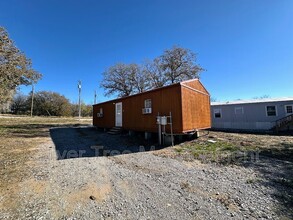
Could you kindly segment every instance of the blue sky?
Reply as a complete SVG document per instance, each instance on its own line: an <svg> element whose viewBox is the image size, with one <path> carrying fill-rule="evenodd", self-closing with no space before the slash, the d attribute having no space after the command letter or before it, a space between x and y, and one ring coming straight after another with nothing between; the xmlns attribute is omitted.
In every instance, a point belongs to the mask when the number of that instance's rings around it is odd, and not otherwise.
<svg viewBox="0 0 293 220"><path fill-rule="evenodd" d="M16 44L33 62L33 67L44 75L43 79L36 85L36 90L47 90L59 92L75 103L77 99L77 81L81 79L83 84L82 97L87 104L93 104L94 90L98 92L98 101L105 101L111 97L104 97L104 91L99 86L102 74L106 68L119 62L132 63L140 63L147 59L152 59L161 54L166 49L176 45L188 48L197 53L197 62L208 71L201 74L201 80L213 97L220 101L239 99L249 99L257 96L268 95L275 97L293 96L293 0L287 0L182 0L178 1L168 0L105 1L91 0L0 0L0 25L5 27ZM21 91L27 93L29 88L21 87Z"/></svg>

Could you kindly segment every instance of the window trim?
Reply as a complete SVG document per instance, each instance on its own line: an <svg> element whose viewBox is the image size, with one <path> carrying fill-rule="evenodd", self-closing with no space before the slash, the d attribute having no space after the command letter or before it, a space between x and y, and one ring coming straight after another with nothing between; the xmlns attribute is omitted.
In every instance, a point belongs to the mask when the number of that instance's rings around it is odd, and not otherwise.
<svg viewBox="0 0 293 220"><path fill-rule="evenodd" d="M277 105L267 105L265 106L266 116L269 117L274 117L278 116L278 114ZM277 114L273 115L268 115L267 107L271 107L269 106L274 106L275 108L275 113Z"/></svg>
<svg viewBox="0 0 293 220"><path fill-rule="evenodd" d="M284 105L285 110L285 114L288 115L293 114L293 104L288 104L290 105ZM287 106L291 106L292 110L292 112L290 113L287 112Z"/></svg>
<svg viewBox="0 0 293 220"><path fill-rule="evenodd" d="M220 108L216 108L218 109L214 109L213 112L213 116L215 119L220 118L222 118L222 109ZM218 112L217 113L220 113L220 117L217 117L215 116L216 112L216 110L220 111Z"/></svg>
<svg viewBox="0 0 293 220"><path fill-rule="evenodd" d="M152 99L145 99L144 102L144 108L152 108ZM148 106L146 105L148 101L149 103L150 101L150 106Z"/></svg>
<svg viewBox="0 0 293 220"><path fill-rule="evenodd" d="M237 115L243 115L244 114L244 110L243 106L238 106L240 107L234 107L234 114ZM241 113L236 113L236 109L241 109Z"/></svg>
<svg viewBox="0 0 293 220"><path fill-rule="evenodd" d="M97 111L97 116L98 118L102 118L103 116L103 109L104 108L100 107L98 113Z"/></svg>

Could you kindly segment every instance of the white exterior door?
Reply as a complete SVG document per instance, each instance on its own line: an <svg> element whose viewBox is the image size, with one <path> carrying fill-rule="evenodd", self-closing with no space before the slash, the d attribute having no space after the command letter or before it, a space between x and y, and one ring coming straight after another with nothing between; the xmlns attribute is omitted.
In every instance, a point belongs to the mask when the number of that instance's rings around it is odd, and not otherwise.
<svg viewBox="0 0 293 220"><path fill-rule="evenodd" d="M115 106L115 126L120 127L122 127L122 102L118 103L116 103Z"/></svg>

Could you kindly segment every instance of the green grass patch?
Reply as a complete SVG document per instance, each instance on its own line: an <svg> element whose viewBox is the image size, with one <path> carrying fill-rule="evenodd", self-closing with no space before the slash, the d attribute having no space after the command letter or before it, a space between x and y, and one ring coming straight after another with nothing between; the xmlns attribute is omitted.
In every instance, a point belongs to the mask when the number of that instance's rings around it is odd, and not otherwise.
<svg viewBox="0 0 293 220"><path fill-rule="evenodd" d="M255 178L250 178L246 180L246 183L249 184L253 184L259 181L259 179Z"/></svg>
<svg viewBox="0 0 293 220"><path fill-rule="evenodd" d="M232 145L232 144L225 142L217 142L213 143L207 142L203 142L205 143L195 143L185 146L185 148L186 148L193 152L205 152L209 153L212 152L225 151L229 151L229 152L233 151L233 152L239 149L238 147Z"/></svg>
<svg viewBox="0 0 293 220"><path fill-rule="evenodd" d="M175 148L175 150L177 153L181 153L184 152L184 148L178 147L180 148Z"/></svg>
<svg viewBox="0 0 293 220"><path fill-rule="evenodd" d="M199 142L195 141L196 142L191 142L177 146L174 148L175 152L176 152L181 155L187 155L185 156L191 155L196 159L197 159L208 162L221 162L230 161L236 158L237 157L237 153L242 152L245 156L245 153L249 152L253 152L258 150L258 148L253 146L243 146L223 141L218 141L214 142L204 141Z"/></svg>

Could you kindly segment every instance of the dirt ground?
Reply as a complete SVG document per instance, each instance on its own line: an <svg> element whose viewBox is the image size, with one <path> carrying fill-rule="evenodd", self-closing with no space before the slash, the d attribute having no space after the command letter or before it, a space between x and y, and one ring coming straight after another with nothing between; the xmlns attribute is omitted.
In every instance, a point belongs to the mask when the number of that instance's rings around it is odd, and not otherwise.
<svg viewBox="0 0 293 220"><path fill-rule="evenodd" d="M111 136L90 126L91 119L79 121L71 118L0 118L0 163L1 167L0 194L0 219L159 219L293 219L293 137L289 135L246 134L204 131L200 138L179 143L173 147L160 148L153 142L147 142L138 136L130 137L124 134Z"/></svg>

